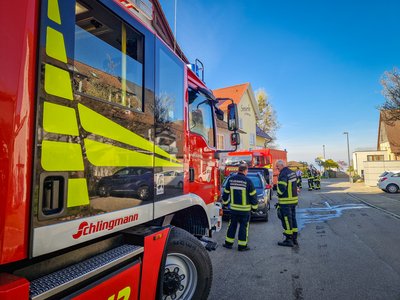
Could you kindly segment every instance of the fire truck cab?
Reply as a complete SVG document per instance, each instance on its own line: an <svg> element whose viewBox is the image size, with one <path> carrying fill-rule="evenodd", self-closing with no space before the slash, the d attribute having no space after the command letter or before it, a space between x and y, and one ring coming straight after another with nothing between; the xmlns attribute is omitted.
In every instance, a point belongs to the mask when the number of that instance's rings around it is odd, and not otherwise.
<svg viewBox="0 0 400 300"><path fill-rule="evenodd" d="M159 5L158 1L92 0L22 0L17 4L5 0L0 6L0 22L3 44L0 50L0 179L0 299L206 299L212 280L212 265L205 247L212 248L213 244L205 239L221 227L221 208L216 203L219 193L219 180L216 141L216 118L221 116L216 100L203 82L159 36L153 28L153 5ZM232 104L229 114L231 123L236 125L236 106Z"/></svg>

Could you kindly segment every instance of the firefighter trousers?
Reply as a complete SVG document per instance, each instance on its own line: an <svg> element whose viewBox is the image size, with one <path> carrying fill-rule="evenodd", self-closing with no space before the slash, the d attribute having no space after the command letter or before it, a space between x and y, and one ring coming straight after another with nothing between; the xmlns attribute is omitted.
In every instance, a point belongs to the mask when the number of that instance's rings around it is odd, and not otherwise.
<svg viewBox="0 0 400 300"><path fill-rule="evenodd" d="M281 220L284 231L283 234L288 237L292 237L294 234L297 238L298 226L297 228L296 211L296 205L294 204L279 204L281 212Z"/></svg>
<svg viewBox="0 0 400 300"><path fill-rule="evenodd" d="M321 180L318 179L314 180L315 185L315 189L319 190L320 188L320 181Z"/></svg>
<svg viewBox="0 0 400 300"><path fill-rule="evenodd" d="M308 178L308 188L309 190L313 190L314 188L314 179L312 178Z"/></svg>
<svg viewBox="0 0 400 300"><path fill-rule="evenodd" d="M242 213L237 213L231 210L230 220L228 226L226 238L225 240L226 244L232 245L234 243L235 239L236 232L238 224L239 224L238 240L238 248L244 248L247 246L248 240L248 233L250 217L250 212L246 213L240 212Z"/></svg>

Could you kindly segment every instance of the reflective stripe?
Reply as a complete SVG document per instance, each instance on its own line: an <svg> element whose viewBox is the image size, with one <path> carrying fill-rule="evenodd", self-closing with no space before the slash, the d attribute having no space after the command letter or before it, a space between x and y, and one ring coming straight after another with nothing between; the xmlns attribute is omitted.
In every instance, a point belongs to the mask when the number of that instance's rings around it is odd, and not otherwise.
<svg viewBox="0 0 400 300"><path fill-rule="evenodd" d="M297 204L298 202L298 197L294 197L292 198L278 198L278 202L281 204Z"/></svg>
<svg viewBox="0 0 400 300"><path fill-rule="evenodd" d="M258 204L254 204L256 205L251 205L251 207L254 211L254 209L258 209Z"/></svg>
<svg viewBox="0 0 400 300"><path fill-rule="evenodd" d="M61 24L60 12L59 9L58 0L48 0L48 12L47 10L48 18L50 19L56 23L59 24Z"/></svg>
<svg viewBox="0 0 400 300"><path fill-rule="evenodd" d="M45 63L45 69L44 88L47 93L55 96L64 98L69 100L73 100L73 96L71 83L70 76L69 72L65 70L59 68Z"/></svg>
<svg viewBox="0 0 400 300"><path fill-rule="evenodd" d="M233 244L235 240L236 239L232 238L227 237L225 238L226 242L231 243Z"/></svg>
<svg viewBox="0 0 400 300"><path fill-rule="evenodd" d="M67 203L67 207L72 207L85 205L89 205L89 200L87 183L85 178L75 178L73 179L68 179L68 186Z"/></svg>
<svg viewBox="0 0 400 300"><path fill-rule="evenodd" d="M278 181L278 184L281 184L287 186L287 182L283 181Z"/></svg>
<svg viewBox="0 0 400 300"><path fill-rule="evenodd" d="M289 199L291 197L293 197L292 184L293 183L289 183L288 188L288 195Z"/></svg>
<svg viewBox="0 0 400 300"><path fill-rule="evenodd" d="M284 216L284 220L286 228L285 227L284 233L288 234L292 234L292 229L290 227L289 220L288 222L288 217L286 216Z"/></svg>
<svg viewBox="0 0 400 300"><path fill-rule="evenodd" d="M251 209L251 205L245 205L247 206L240 205L236 205L231 202L230 207L231 210L242 211L250 211Z"/></svg>
<svg viewBox="0 0 400 300"><path fill-rule="evenodd" d="M224 188L224 192L229 194L230 192L230 191Z"/></svg>
<svg viewBox="0 0 400 300"><path fill-rule="evenodd" d="M44 102L43 115L43 127L45 131L53 133L63 134L75 136L79 136L76 114L75 109L55 104L48 102Z"/></svg>
<svg viewBox="0 0 400 300"><path fill-rule="evenodd" d="M247 204L246 190L243 189L242 192L242 206L246 206Z"/></svg>
<svg viewBox="0 0 400 300"><path fill-rule="evenodd" d="M292 228L293 233L294 232L298 232L298 228Z"/></svg>
<svg viewBox="0 0 400 300"><path fill-rule="evenodd" d="M246 246L247 245L247 241L244 241L238 240L238 245L242 246Z"/></svg>
<svg viewBox="0 0 400 300"><path fill-rule="evenodd" d="M87 157L91 164L95 166L130 166L153 167L153 155L148 155L123 148L108 144L101 143L90 139L85 139L84 142L86 150Z"/></svg>
<svg viewBox="0 0 400 300"><path fill-rule="evenodd" d="M252 196L256 194L256 190L252 191L254 192L250 192L250 196Z"/></svg>
<svg viewBox="0 0 400 300"><path fill-rule="evenodd" d="M83 171L84 167L82 153L80 144L62 142L58 142L45 140L42 143L42 148L41 165L45 171Z"/></svg>
<svg viewBox="0 0 400 300"><path fill-rule="evenodd" d="M223 199L222 201L225 206L226 205L229 203L230 199L228 197L228 200L224 201Z"/></svg>
<svg viewBox="0 0 400 300"><path fill-rule="evenodd" d="M62 62L67 63L67 59L65 46L63 34L60 32L50 27L47 27L46 36L46 53L48 56L58 60Z"/></svg>
<svg viewBox="0 0 400 300"><path fill-rule="evenodd" d="M167 158L176 162L178 162L178 160L165 151L158 147L153 145L153 143L120 125L110 120L102 115L87 107L81 104L78 104L78 108L82 127L89 132L109 138L120 142L152 152Z"/></svg>

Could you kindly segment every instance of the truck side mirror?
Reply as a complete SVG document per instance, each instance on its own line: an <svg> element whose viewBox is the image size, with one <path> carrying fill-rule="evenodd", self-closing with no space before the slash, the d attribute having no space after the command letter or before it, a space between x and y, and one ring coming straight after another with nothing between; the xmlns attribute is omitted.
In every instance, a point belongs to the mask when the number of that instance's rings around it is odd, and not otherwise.
<svg viewBox="0 0 400 300"><path fill-rule="evenodd" d="M236 104L232 103L228 105L228 130L230 131L234 131L238 130L238 113Z"/></svg>
<svg viewBox="0 0 400 300"><path fill-rule="evenodd" d="M230 141L231 139L231 144L232 146L236 146L240 145L240 134L236 132L232 133L231 132Z"/></svg>

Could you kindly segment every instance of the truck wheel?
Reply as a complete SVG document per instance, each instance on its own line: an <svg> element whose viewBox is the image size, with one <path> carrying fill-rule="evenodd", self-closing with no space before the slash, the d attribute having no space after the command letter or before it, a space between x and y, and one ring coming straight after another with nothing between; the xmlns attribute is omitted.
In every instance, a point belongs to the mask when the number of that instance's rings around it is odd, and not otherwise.
<svg viewBox="0 0 400 300"><path fill-rule="evenodd" d="M182 300L191 299L196 300L207 299L209 293L211 288L212 278L212 265L208 253L202 244L193 236L187 232L179 228L173 228L170 235L167 247L167 253L163 277L162 275L161 280L163 280L162 297L163 300L182 299Z"/></svg>

